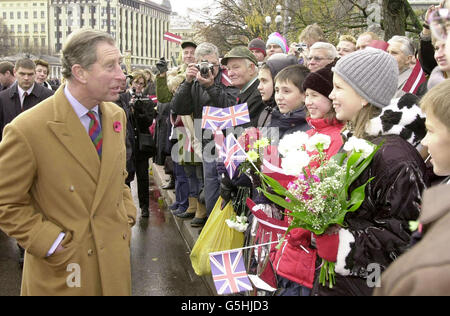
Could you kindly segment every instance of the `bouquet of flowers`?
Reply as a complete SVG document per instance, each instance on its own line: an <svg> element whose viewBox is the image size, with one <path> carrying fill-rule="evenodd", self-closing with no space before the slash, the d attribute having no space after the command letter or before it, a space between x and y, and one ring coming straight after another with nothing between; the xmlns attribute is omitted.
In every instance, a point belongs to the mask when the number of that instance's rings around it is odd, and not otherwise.
<svg viewBox="0 0 450 316"><path fill-rule="evenodd" d="M268 199L289 211L290 223L287 233L294 228L302 228L310 231L317 235L323 235L329 227L336 225L345 226L344 220L347 213L358 210L365 198L365 188L374 178L369 179L366 183L349 193L349 187L370 164L375 154L383 144L376 146L364 140L352 137L345 145L344 150L348 153L340 153L328 160L324 152L329 146L331 141L328 135L317 134L311 137L301 131L283 138L279 146L279 151L282 156L282 168L289 174L294 175L298 178L291 182L286 189L275 180L261 173L262 180L264 184L260 189ZM334 263L323 260L320 277L321 284L325 286L327 279L331 289L335 282ZM266 186L270 187L276 194L269 193Z"/></svg>

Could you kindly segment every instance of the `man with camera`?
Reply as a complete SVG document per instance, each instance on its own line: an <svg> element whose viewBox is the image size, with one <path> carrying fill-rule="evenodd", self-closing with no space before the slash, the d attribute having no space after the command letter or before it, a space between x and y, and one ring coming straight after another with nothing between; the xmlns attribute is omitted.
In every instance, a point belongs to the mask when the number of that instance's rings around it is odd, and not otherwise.
<svg viewBox="0 0 450 316"><path fill-rule="evenodd" d="M197 48L195 52L196 63L189 64L186 71L186 81L180 85L172 100L173 111L179 115L192 115L194 120L201 120L204 106L222 107L225 108L236 104L236 99L239 92L235 87L225 85L222 81L222 71L219 61L219 52L217 47L210 43L202 43ZM206 218L211 212L219 196L220 183L216 168L216 159L215 148L211 131L204 130L203 137L197 135L197 139L202 139L203 147L203 162L204 192L206 208L206 214L197 214L191 223L192 226L201 226L206 222Z"/></svg>
<svg viewBox="0 0 450 316"><path fill-rule="evenodd" d="M125 182L129 187L136 174L137 181L138 197L141 210L141 217L149 217L149 176L148 172L149 166L149 158L153 155L156 148L152 137L149 130L155 116L154 104L148 97L142 94L148 82L143 72L136 72L131 75L131 87L129 91L121 94L118 103L125 111L127 115L127 138L131 144L132 150L130 159L127 159L127 167L128 177Z"/></svg>

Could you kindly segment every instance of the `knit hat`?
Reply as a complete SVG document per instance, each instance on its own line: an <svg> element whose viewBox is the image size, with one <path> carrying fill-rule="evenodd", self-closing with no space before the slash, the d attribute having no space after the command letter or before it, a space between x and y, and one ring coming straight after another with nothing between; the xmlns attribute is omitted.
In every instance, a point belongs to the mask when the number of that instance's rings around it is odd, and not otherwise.
<svg viewBox="0 0 450 316"><path fill-rule="evenodd" d="M302 88L305 92L308 88L317 92L328 98L331 93L333 89L333 79L332 64L330 64L316 72L312 72L308 74L304 81Z"/></svg>
<svg viewBox="0 0 450 316"><path fill-rule="evenodd" d="M273 55L266 61L265 65L267 65L271 71L272 79L274 79L279 72L285 68L289 66L297 64L298 62L295 56L281 53L277 53Z"/></svg>
<svg viewBox="0 0 450 316"><path fill-rule="evenodd" d="M266 44L266 47L272 44L273 44L277 45L281 47L283 51L283 53L288 53L289 49L288 44L287 46L287 41L282 35L277 32L270 34Z"/></svg>
<svg viewBox="0 0 450 316"><path fill-rule="evenodd" d="M374 106L381 108L389 105L397 90L399 73L397 63L394 57L380 49L368 48L354 52L345 56L338 61L332 71L337 74L346 82L362 97Z"/></svg>
<svg viewBox="0 0 450 316"><path fill-rule="evenodd" d="M260 38L256 38L251 41L250 42L248 45L249 50L253 51L254 50L258 51L264 54L265 57L266 55L266 45L263 40L259 39Z"/></svg>

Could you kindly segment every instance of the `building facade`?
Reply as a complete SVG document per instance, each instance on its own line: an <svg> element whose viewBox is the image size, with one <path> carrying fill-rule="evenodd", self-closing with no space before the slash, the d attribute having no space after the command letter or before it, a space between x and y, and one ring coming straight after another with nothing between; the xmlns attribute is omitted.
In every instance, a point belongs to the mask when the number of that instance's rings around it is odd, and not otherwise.
<svg viewBox="0 0 450 316"><path fill-rule="evenodd" d="M65 40L72 32L80 28L89 27L106 31L114 37L120 50L124 55L128 55L133 67L144 67L154 64L161 56L170 57L170 45L163 38L163 33L169 30L171 7L170 1L166 0L62 0L0 0L0 16L11 33L9 47L21 53L59 55Z"/></svg>

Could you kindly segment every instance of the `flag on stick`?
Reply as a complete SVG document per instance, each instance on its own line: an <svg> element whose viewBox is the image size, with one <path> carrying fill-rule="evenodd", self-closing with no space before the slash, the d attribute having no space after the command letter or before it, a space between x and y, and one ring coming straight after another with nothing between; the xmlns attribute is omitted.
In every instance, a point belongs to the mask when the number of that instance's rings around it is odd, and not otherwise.
<svg viewBox="0 0 450 316"><path fill-rule="evenodd" d="M216 289L219 295L223 295L254 290L248 278L242 254L242 250L229 250L224 252L210 253L210 258L211 270Z"/></svg>
<svg viewBox="0 0 450 316"><path fill-rule="evenodd" d="M426 81L426 77L424 72L419 61L417 61L415 66L409 78L405 84L402 90L407 93L416 94L421 84L422 84Z"/></svg>
<svg viewBox="0 0 450 316"><path fill-rule="evenodd" d="M182 42L182 37L175 34L169 32L165 32L164 35L163 39L168 41L171 42L179 44L183 43Z"/></svg>
<svg viewBox="0 0 450 316"><path fill-rule="evenodd" d="M247 103L246 103L226 108L206 107L203 108L202 123L202 129L210 129L214 131L221 130L245 124L250 122L250 118L249 111Z"/></svg>
<svg viewBox="0 0 450 316"><path fill-rule="evenodd" d="M232 179L236 171L240 164L246 160L246 153L242 149L242 148L233 134L229 134L226 139L225 143L223 144L222 148L219 152L219 157L224 157L224 164L227 170L230 179Z"/></svg>

